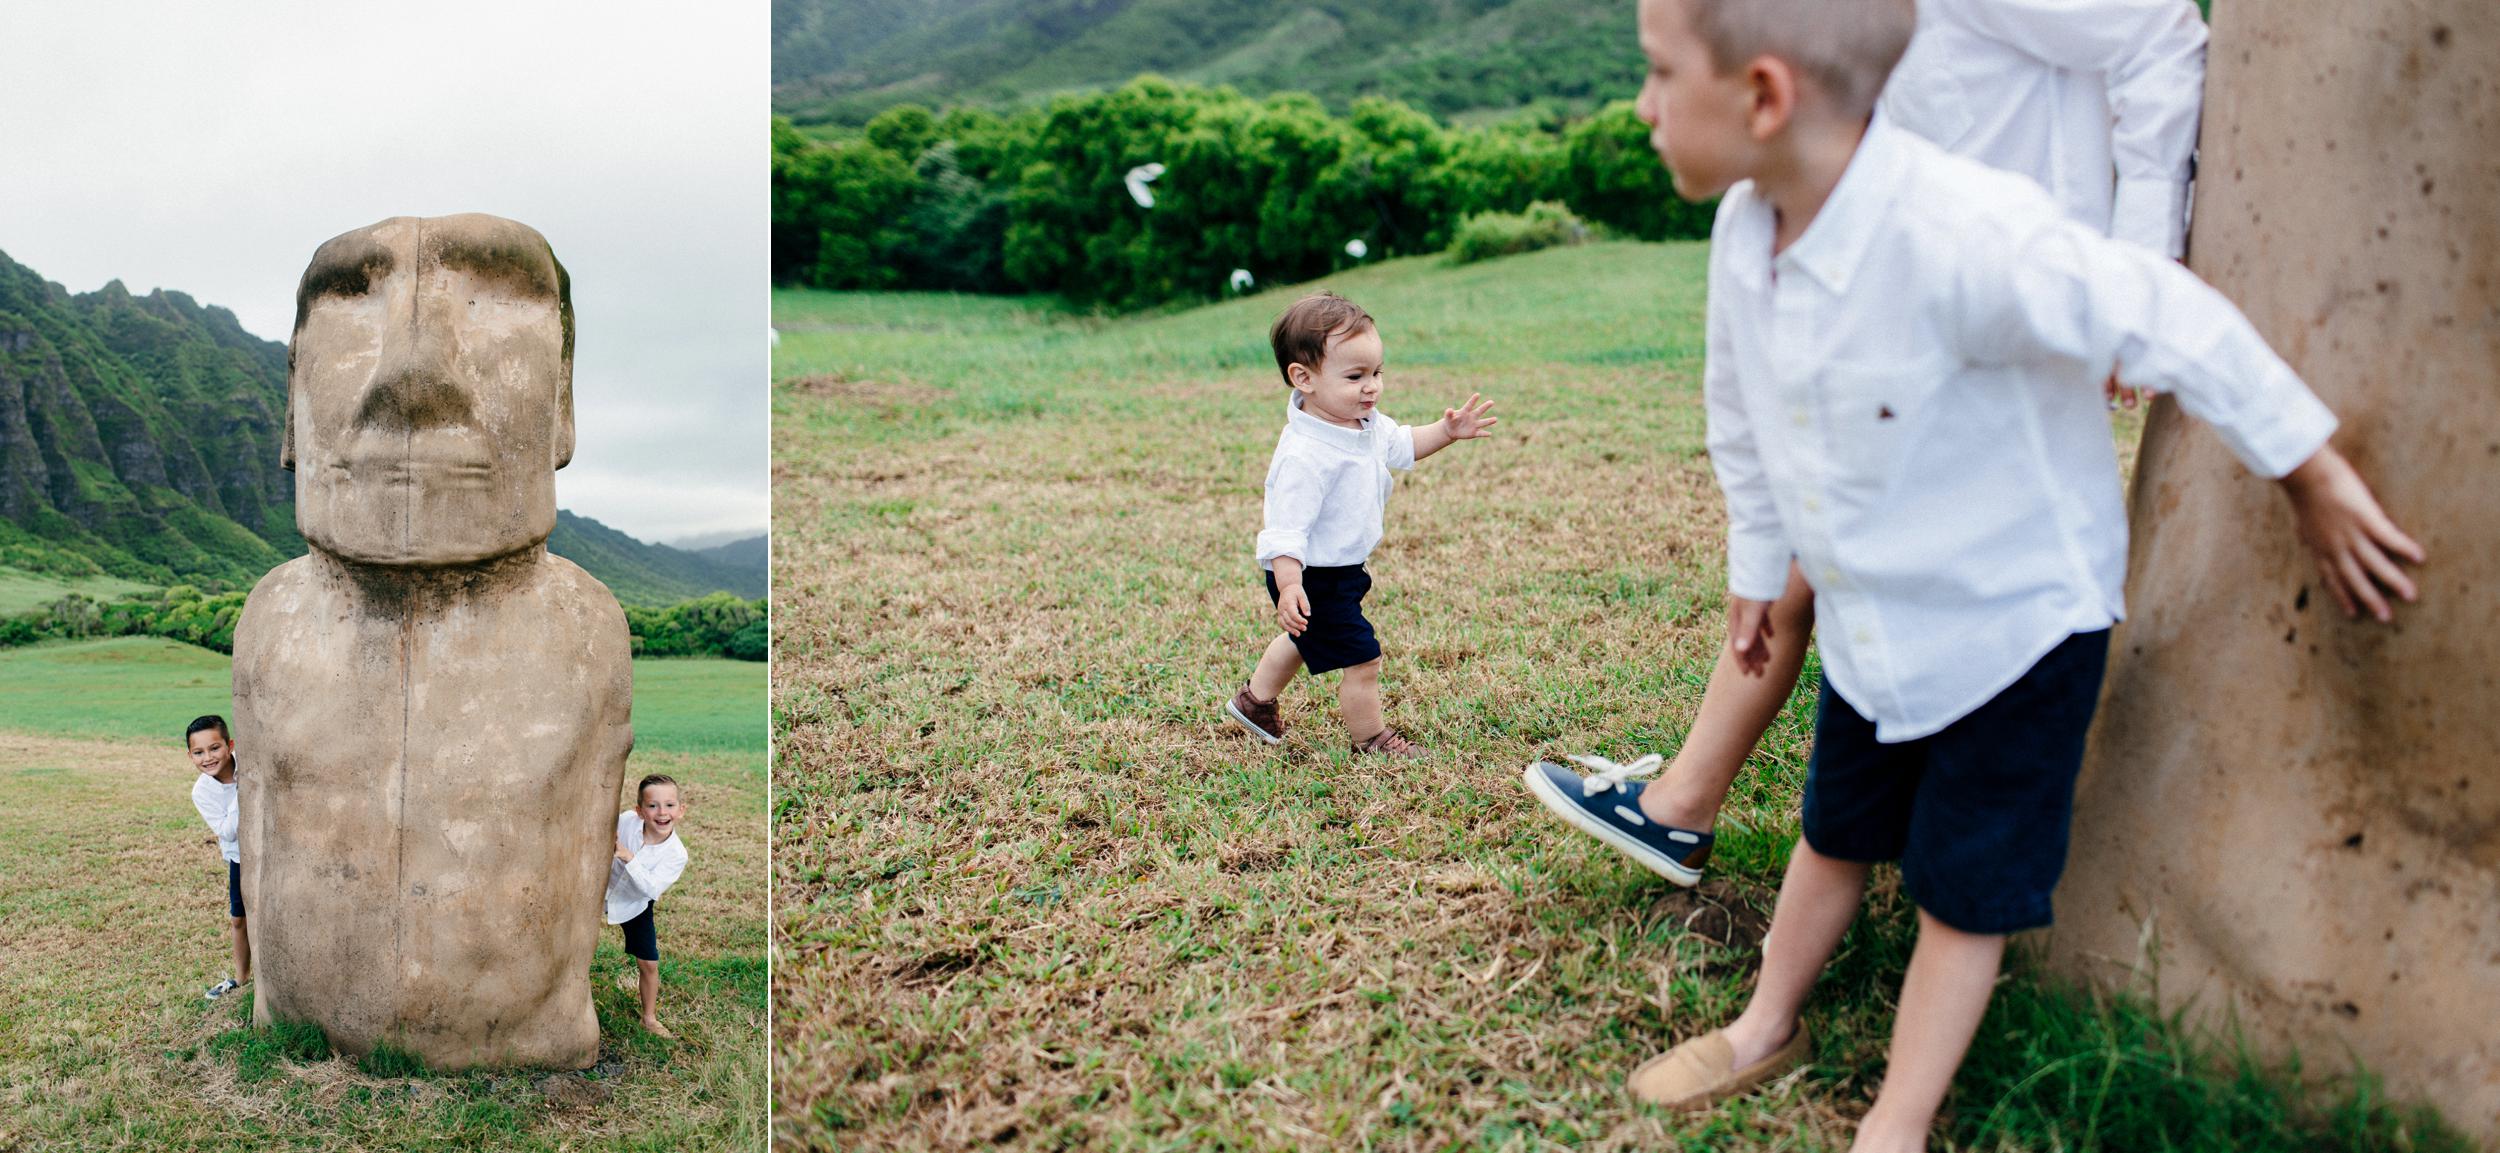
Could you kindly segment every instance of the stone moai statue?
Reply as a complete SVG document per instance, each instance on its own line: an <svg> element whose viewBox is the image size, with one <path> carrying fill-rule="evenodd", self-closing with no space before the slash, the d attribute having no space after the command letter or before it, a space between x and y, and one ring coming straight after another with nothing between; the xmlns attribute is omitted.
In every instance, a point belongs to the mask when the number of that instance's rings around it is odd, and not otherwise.
<svg viewBox="0 0 2500 1153"><path fill-rule="evenodd" d="M2114 635L2106 694L2078 792L2073 844L2048 953L2067 972L2114 984L2154 965L2163 1002L2231 1020L2268 1053L2297 1049L2309 1071L2340 1070L2357 1057L2395 1097L2427 1101L2481 1142L2500 1142L2500 598L2500 185L2500 5L2484 0L2357 4L2342 0L2238 0L2215 4L2191 257L2195 270L2235 300L2344 422L2335 440L2427 553L2418 605L2397 606L2395 626L2344 620L2292 534L2285 500L2233 463L2215 436L2159 403L2148 418L2134 491L2130 618Z"/></svg>
<svg viewBox="0 0 2500 1153"><path fill-rule="evenodd" d="M535 229L488 215L390 219L322 244L302 278L291 348L284 464L295 472L298 526L312 551L270 572L251 593L234 636L235 731L253 751L241 784L243 883L258 979L254 1022L312 1021L342 1050L359 1054L386 1042L442 1069L481 1065L588 1066L599 1049L589 978L630 735L630 640L621 608L602 584L544 547L556 519L554 472L572 456L572 319L567 274Z"/></svg>

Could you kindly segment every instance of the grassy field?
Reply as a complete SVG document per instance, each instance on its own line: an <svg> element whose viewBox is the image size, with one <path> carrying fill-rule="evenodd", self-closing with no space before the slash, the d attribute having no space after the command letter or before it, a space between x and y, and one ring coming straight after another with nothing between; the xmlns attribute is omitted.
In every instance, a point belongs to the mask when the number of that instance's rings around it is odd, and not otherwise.
<svg viewBox="0 0 2500 1153"><path fill-rule="evenodd" d="M682 1040L663 1042L638 1028L630 964L612 930L602 936L593 991L602 1024L601 1063L585 1073L511 1072L438 1075L329 1055L318 1036L248 1028L248 997L210 1007L199 996L228 966L222 867L187 795L194 774L179 750L179 727L200 712L231 712L227 657L169 641L131 638L0 652L0 806L14 816L0 849L0 925L6 925L0 976L0 1153L42 1149L752 1149L764 1141L766 984L765 675L760 663L638 660L634 716L638 744L628 773L668 772L686 783L691 869L667 898L661 1014Z"/></svg>
<svg viewBox="0 0 2500 1153"><path fill-rule="evenodd" d="M0 566L0 616L16 615L42 606L71 593L78 593L97 600L114 600L130 594L150 591L154 587L144 583L108 576L67 578Z"/></svg>
<svg viewBox="0 0 2500 1153"><path fill-rule="evenodd" d="M1455 447L1400 481L1367 610L1383 634L1390 722L1440 753L1423 764L1350 763L1325 684L1302 681L1285 698L1292 739L1274 752L1228 730L1218 711L1274 628L1251 556L1263 474L1283 413L1264 328L1297 289L1184 312L1107 321L1021 300L787 293L776 296L775 1140L787 1148L1382 1149L1841 1149L1881 1075L1887 1023L1913 923L1895 875L1884 872L1818 995L1814 1067L1714 1113L1686 1120L1633 1105L1619 1087L1633 1063L1728 1019L1742 1001L1795 821L1813 701L1801 692L1737 787L1710 877L1696 892L1674 889L1544 815L1516 780L1522 763L1555 753L1672 751L1696 709L1721 632L1723 514L1701 442L1701 247L1607 244L1461 267L1406 260L1331 281L1380 318L1390 363L1385 411L1420 421L1478 391L1499 402L1496 438ZM1962 1149L2434 1148L2443 1137L2357 1083L2264 1073L2126 999L2089 1000L2016 974L1998 998L1955 1093L1942 1147Z"/></svg>

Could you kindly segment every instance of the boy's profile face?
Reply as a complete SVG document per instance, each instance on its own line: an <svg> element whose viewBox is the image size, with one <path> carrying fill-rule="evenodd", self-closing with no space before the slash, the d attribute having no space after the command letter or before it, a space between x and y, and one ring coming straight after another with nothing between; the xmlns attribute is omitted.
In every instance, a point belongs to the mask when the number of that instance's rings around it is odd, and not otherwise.
<svg viewBox="0 0 2500 1153"><path fill-rule="evenodd" d="M1692 29L1686 0L1639 0L1639 37L1649 68L1636 103L1636 114L1651 127L1650 144L1671 174L1676 192L1687 200L1700 201L1723 194L1733 184L1752 175L1759 143L1754 132L1757 104L1750 66L1721 73L1706 42Z"/></svg>
<svg viewBox="0 0 2500 1153"><path fill-rule="evenodd" d="M1317 369L1296 363L1288 368L1288 381L1303 396L1304 410L1332 424L1352 428L1374 413L1384 386L1384 344L1376 328L1331 337Z"/></svg>
<svg viewBox="0 0 2500 1153"><path fill-rule="evenodd" d="M233 763L233 748L230 739L220 730L212 728L190 734L187 741L189 757L200 773L214 776L223 774Z"/></svg>
<svg viewBox="0 0 2500 1153"><path fill-rule="evenodd" d="M672 833L675 825L682 815L683 807L677 787L670 784L656 784L642 790L635 810L644 822L664 838Z"/></svg>

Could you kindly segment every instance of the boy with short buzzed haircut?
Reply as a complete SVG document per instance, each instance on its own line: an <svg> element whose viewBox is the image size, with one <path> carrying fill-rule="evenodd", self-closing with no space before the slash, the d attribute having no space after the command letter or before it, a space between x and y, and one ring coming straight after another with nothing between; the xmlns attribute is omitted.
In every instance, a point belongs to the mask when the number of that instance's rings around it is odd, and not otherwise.
<svg viewBox="0 0 2500 1153"><path fill-rule="evenodd" d="M2100 384L2109 377L2171 391L2254 471L2280 480L2330 592L2387 620L2387 591L2410 601L2415 587L2396 561L2423 559L2328 440L2337 421L2226 300L2169 259L2075 224L2032 182L1958 158L1871 115L1877 92L1911 36L1911 0L1640 0L1641 43L1650 66L1638 106L1682 196L1724 196L1712 236L1704 382L1711 456L1729 507L1729 647L1758 661L1765 614L1795 560L1813 588L1825 673L1801 823L1750 1002L1736 1020L1651 1059L1630 1076L1635 1095L1669 1107L1700 1108L1803 1064L1813 1048L1801 1015L1807 995L1858 908L1871 862L1897 859L1920 919L1882 1086L1852 1149L1920 1150L1997 977L2006 934L2050 923L2050 896L2064 863L2073 787L2121 599L2127 535Z"/></svg>

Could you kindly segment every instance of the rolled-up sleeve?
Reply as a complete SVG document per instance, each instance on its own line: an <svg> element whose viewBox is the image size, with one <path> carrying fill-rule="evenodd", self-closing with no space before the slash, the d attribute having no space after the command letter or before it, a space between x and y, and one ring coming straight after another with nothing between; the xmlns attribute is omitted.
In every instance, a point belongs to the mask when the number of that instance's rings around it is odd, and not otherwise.
<svg viewBox="0 0 2500 1153"><path fill-rule="evenodd" d="M1280 555L1307 561L1310 533L1320 514L1326 487L1318 469L1288 453L1280 453L1272 463L1266 483L1263 527L1256 540L1257 560L1263 567ZM1411 464L1411 439L1408 456Z"/></svg>
<svg viewBox="0 0 2500 1153"><path fill-rule="evenodd" d="M2248 469L2271 480L2290 472L2326 444L2338 420L2230 301L2179 264L2132 245L2114 242L2062 220L2006 242L2014 258L1967 262L1961 293L1966 344L2006 363L2069 361L2084 365L2094 379L2113 370L2122 383L2173 392L2187 413L2210 425Z"/></svg>
<svg viewBox="0 0 2500 1153"><path fill-rule="evenodd" d="M624 887L643 900L655 901L681 877L687 863L684 851L663 852L655 845L638 852L632 862L619 862L615 879L622 881Z"/></svg>
<svg viewBox="0 0 2500 1153"><path fill-rule="evenodd" d="M1381 432L1382 454L1383 463L1392 470L1409 471L1417 465L1414 444L1414 431L1412 426L1400 424L1383 416L1379 416L1386 426Z"/></svg>

